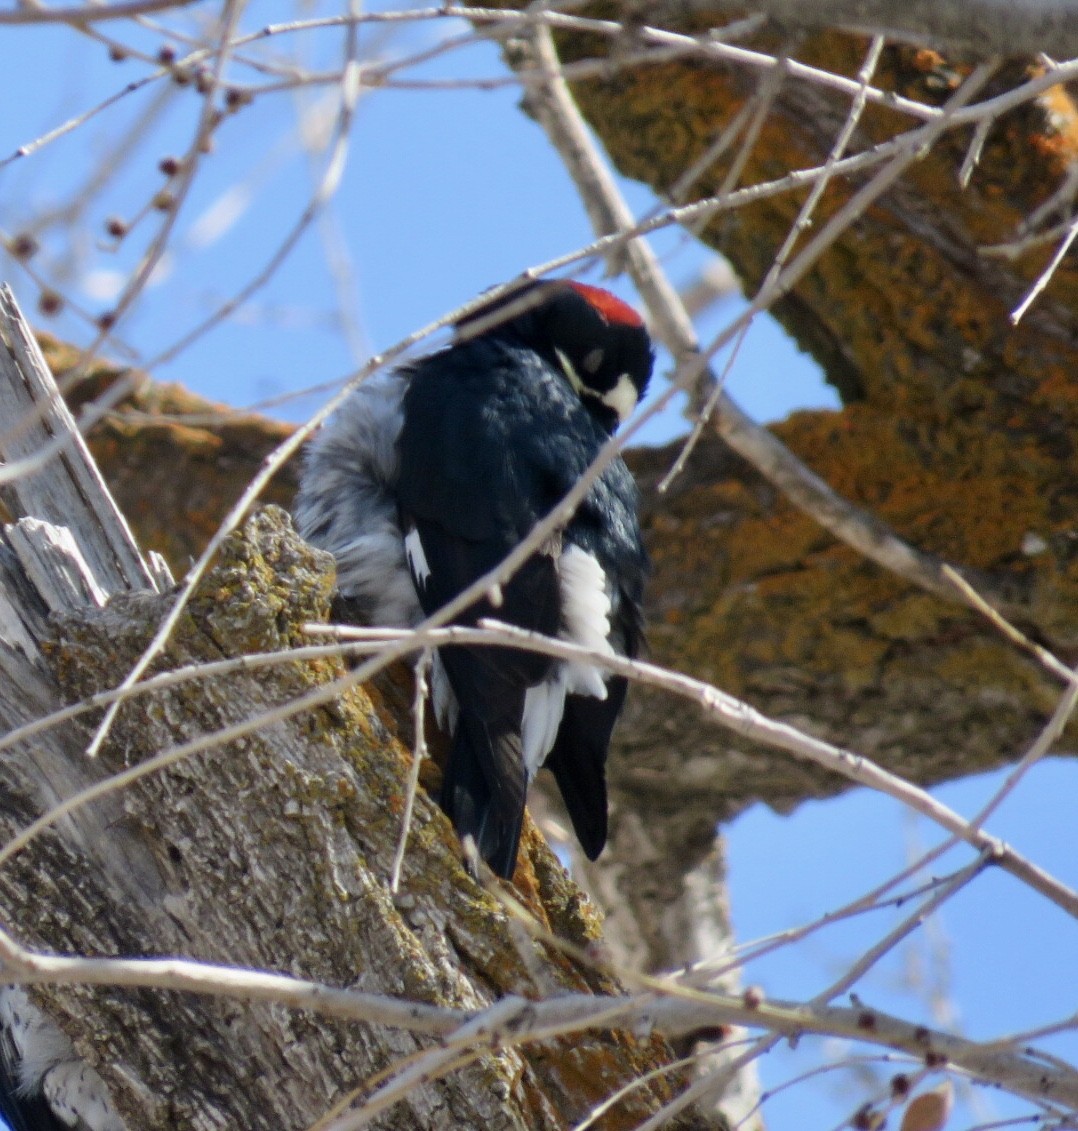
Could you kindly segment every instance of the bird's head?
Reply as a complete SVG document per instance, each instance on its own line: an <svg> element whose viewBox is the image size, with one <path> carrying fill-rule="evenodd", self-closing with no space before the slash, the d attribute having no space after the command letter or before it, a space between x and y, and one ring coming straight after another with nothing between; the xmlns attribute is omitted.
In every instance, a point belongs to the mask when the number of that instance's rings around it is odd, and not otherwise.
<svg viewBox="0 0 1078 1131"><path fill-rule="evenodd" d="M576 281L544 280L525 285L480 308L456 325L460 336L479 334L508 338L540 353L562 374L584 403L610 432L629 418L646 389L654 361L652 345L643 321L634 309L606 290Z"/></svg>

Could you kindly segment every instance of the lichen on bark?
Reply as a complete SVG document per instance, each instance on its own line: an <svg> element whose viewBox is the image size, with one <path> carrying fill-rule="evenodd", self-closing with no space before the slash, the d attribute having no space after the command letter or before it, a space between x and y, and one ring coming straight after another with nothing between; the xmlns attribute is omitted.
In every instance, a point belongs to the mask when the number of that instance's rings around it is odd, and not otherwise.
<svg viewBox="0 0 1078 1131"><path fill-rule="evenodd" d="M501 903L466 874L450 823L421 789L397 896L389 892L388 874L401 826L409 756L362 687L355 686L326 703L184 759L123 789L116 830L150 860L159 882L141 903L113 890L91 860L56 851L65 838L44 834L2 885L12 927L28 942L67 952L186 957L269 970L434 1004L477 1008L502 996L616 990L617 983L542 941L546 930L580 947L600 936L598 916L531 828L515 892L538 923L535 939L513 929ZM264 1126L265 1111L274 1111L274 1127L307 1127L332 1101L430 1041L375 1026L334 1022L269 1006L155 991L81 990L64 986L35 990L110 1084L133 1127ZM670 1059L661 1037L590 1033L516 1048L477 1050L475 1061L411 1094L376 1124L383 1127L567 1128L618 1088ZM332 561L298 540L282 510L268 507L228 539L155 664L156 671L309 643L303 624L326 617L333 588ZM133 698L120 710L98 760L101 775L138 764L155 753L279 707L347 670L337 658L234 670ZM104 608L63 616L49 654L63 696L73 701L118 684L151 638L172 597L139 593L116 597ZM632 1127L674 1093L680 1080L661 1075L631 1091L601 1126ZM685 1116L680 1127L708 1127L703 1117ZM27 887L39 896L30 914ZM74 752L86 739L72 731Z"/></svg>

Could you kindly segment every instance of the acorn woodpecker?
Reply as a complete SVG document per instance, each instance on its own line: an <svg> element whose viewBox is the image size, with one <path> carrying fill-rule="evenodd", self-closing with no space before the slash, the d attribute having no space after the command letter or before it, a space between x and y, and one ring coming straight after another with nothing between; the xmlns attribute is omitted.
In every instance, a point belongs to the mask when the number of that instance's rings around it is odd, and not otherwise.
<svg viewBox="0 0 1078 1131"><path fill-rule="evenodd" d="M633 309L605 290L577 282L540 280L487 304L457 324L455 341L445 349L360 386L308 447L295 511L298 529L308 541L336 555L339 592L358 622L413 627L500 563L567 494L645 391L654 360L645 325ZM598 857L607 838L606 754L627 682L585 662L565 662L525 650L457 645L440 648L432 670L432 696L436 718L451 738L440 802L462 839L470 836L493 871L509 879L514 871L528 785L542 765L553 772L578 838L589 859ZM453 620L467 626L486 616L579 644L597 653L635 656L642 640L642 593L648 566L638 524L636 487L622 460L609 463L573 514L500 589L497 604L488 593Z"/></svg>

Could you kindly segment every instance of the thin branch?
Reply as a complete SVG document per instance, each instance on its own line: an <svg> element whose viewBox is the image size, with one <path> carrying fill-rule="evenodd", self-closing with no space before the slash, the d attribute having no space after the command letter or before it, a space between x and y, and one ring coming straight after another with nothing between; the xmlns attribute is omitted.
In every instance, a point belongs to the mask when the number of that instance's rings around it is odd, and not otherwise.
<svg viewBox="0 0 1078 1131"><path fill-rule="evenodd" d="M963 868L948 876L932 877L913 890L901 892L884 898L887 893L928 866L931 853L927 853L875 887L836 910L828 910L809 922L733 948L734 957L724 956L719 960L694 964L682 979L687 984L702 988L712 985L734 967L745 969L753 962L784 947L790 946L836 923L890 907L897 908L910 901L949 883Z"/></svg>
<svg viewBox="0 0 1078 1131"><path fill-rule="evenodd" d="M843 156L866 105L867 91L886 41L877 36L871 43L857 77L861 89L851 106L844 123L824 163L825 172L812 186L772 263L761 287L761 292L776 285L779 276L800 237L811 227L813 213L833 178L833 169ZM660 492L667 490L684 465L709 423L722 398L727 373L751 325L746 321L739 335L727 364L702 408L698 412L695 424L672 467L658 486Z"/></svg>
<svg viewBox="0 0 1078 1131"><path fill-rule="evenodd" d="M1011 325L1016 325L1047 286L1078 235L1078 217L1076 217L1067 228L1064 236L1050 262L1037 279L1024 298L1010 315Z"/></svg>
<svg viewBox="0 0 1078 1131"><path fill-rule="evenodd" d="M334 987L325 984L266 972L183 959L138 959L71 957L38 953L22 947L0 929L0 950L5 981L18 984L87 985L151 988L224 997L238 1000L271 1002L332 1017L387 1026L439 1036L449 1034L472 1017L474 1012Z"/></svg>
<svg viewBox="0 0 1078 1131"><path fill-rule="evenodd" d="M172 204L165 214L160 227L111 310L112 324L119 320L138 298L164 255L181 210L192 189L206 142L215 127L217 117L214 96L220 85L229 56L232 32L242 12L243 0L226 0L220 19L220 41L209 76L196 129L186 152L179 162L179 169L172 186ZM89 359L95 355L111 331L103 328L85 348L79 361L65 380L69 383L82 373Z"/></svg>
<svg viewBox="0 0 1078 1131"><path fill-rule="evenodd" d="M313 430L336 401L331 401L322 415L317 415L280 447L266 462L262 473L255 476L190 573L174 605L140 659L124 681L124 686L131 686L138 681L167 640L209 562L223 541L242 517L276 470ZM353 116L359 89L359 74L354 26L347 40L345 68L341 86L341 102L335 142L318 190L307 211L312 215L319 202L330 198L338 186L343 172L347 149L348 128ZM109 708L87 749L88 756L93 757L109 732L118 710L118 703ZM218 83L225 53L223 48L214 75L214 84ZM208 97L203 116L213 105ZM345 399L343 391L338 400Z"/></svg>
<svg viewBox="0 0 1078 1131"><path fill-rule="evenodd" d="M752 709L710 685L667 669L584 650L568 642L521 632L511 626L429 629L419 634L404 630L347 628L312 624L307 631L331 635L343 643L252 655L207 664L192 665L156 676L133 687L108 690L0 736L0 750L88 711L138 695L154 693L197 679L216 680L223 675L256 670L267 665L319 659L343 653L376 653L376 658L358 670L269 712L263 712L228 729L163 753L68 800L61 811L49 811L0 851L0 867L36 835L68 812L187 757L329 701L357 682L364 682L383 667L409 652L451 642L529 648L563 659L585 659L636 681L696 700L724 726L736 717L737 732L760 741L774 744L819 761L819 748L827 745L803 735L810 745L802 751L773 741L773 734L754 729L754 719L766 720ZM1047 750L1074 708L1072 693L1063 702L1023 763ZM953 841L949 841L928 857L902 872L877 891L851 905L851 913L872 902L888 888L923 867ZM967 823L955 814L951 823L940 821L956 839L966 839L960 829L981 827L990 809ZM849 765L866 765L866 759L843 752L844 756L822 762L827 768L850 777ZM926 798L930 796L895 776L902 789L897 793L885 787L882 791L909 805L909 791ZM974 846L995 854L999 842L992 839ZM386 643L395 640L407 645L382 656ZM880 788L879 783L855 776L858 783ZM1078 905L1065 900L1062 907L1078 914ZM831 913L819 922L822 926L836 919ZM779 940L784 943L802 938L803 929L794 937ZM801 732L775 723L794 736ZM1019 869L1027 867L1018 856Z"/></svg>
<svg viewBox="0 0 1078 1131"><path fill-rule="evenodd" d="M1029 748L1016 765L1011 768L996 793L976 816L972 818L970 824L979 828L1014 790L1030 768L1049 754L1059 741L1078 707L1078 673L1060 698L1053 713Z"/></svg>
<svg viewBox="0 0 1078 1131"><path fill-rule="evenodd" d="M771 720L746 704L712 686L682 674L639 661L594 653L557 639L545 637L492 621L484 621L479 628L421 626L414 631L382 631L384 642L377 655L345 675L321 685L299 697L207 735L203 735L165 751L64 799L9 840L0 853L0 867L28 845L36 836L82 806L189 757L247 735L328 702L410 652L448 644L497 644L531 650L565 659L586 658L612 672L693 699L715 721L745 737L782 749L887 795L917 811L965 842L1078 919L1078 895L999 839L976 827L927 793L862 756L802 733L790 725ZM347 640L350 630L315 626L316 631L334 632ZM443 609L432 621L456 614ZM479 593L493 584L489 574Z"/></svg>
<svg viewBox="0 0 1078 1131"><path fill-rule="evenodd" d="M635 1131L655 1131L668 1126L673 1116L687 1109L706 1097L722 1092L741 1071L773 1049L782 1038L779 1034L773 1033L757 1039L745 1050L722 1065L718 1071L702 1075L639 1126Z"/></svg>
<svg viewBox="0 0 1078 1131"><path fill-rule="evenodd" d="M171 608L121 686L126 689L138 682L156 656L160 654L213 557L276 472L326 418L346 399L360 382L387 361L444 324L454 322L514 289L518 280L486 292L449 315L408 337L384 355L373 357L350 383L263 460L263 465L224 519L189 573ZM604 445L590 466L561 501L504 560L421 624L419 628L436 627L446 623L486 593L504 583L554 531L560 529L577 508L600 475L650 416L660 411L677 390L673 386L653 402L652 407ZM92 757L107 736L119 706L118 702L109 708L87 750ZM0 865L4 860L14 841L0 855Z"/></svg>
<svg viewBox="0 0 1078 1131"><path fill-rule="evenodd" d="M583 658L613 673L694 700L713 721L747 738L800 756L848 779L888 795L946 829L1078 919L1078 894L1019 854L1004 841L988 835L922 789L879 766L866 757L803 733L791 725L770 719L751 706L709 684L678 672L640 661L580 650L567 642L543 636L485 618L476 629L453 627L434 632L423 627L398 634L386 629L387 639L412 639L414 648L448 643L497 644L528 649L563 659ZM348 640L354 630L312 625L315 631L336 633Z"/></svg>
<svg viewBox="0 0 1078 1131"><path fill-rule="evenodd" d="M953 583L961 589L969 604L979 612L1010 641L1034 656L1043 667L1065 683L1071 683L1078 679L1078 673L1071 669L1046 648L1030 639L1005 618L960 574L949 567L945 567Z"/></svg>
<svg viewBox="0 0 1078 1131"><path fill-rule="evenodd" d="M666 1016L686 1026L702 1007L714 1008L716 998L703 1004L695 999L678 999L670 1006L666 1000L644 994L625 999L613 999L613 1004L607 1004L608 1014L602 1014L593 1004L587 1008L596 1011L587 1013L588 1021L581 1020L586 1011L582 1008L575 1020L567 1018L565 1003L553 1003L551 1011L535 1013L536 1006L544 1007L547 1003L521 1003L511 1000L485 1013L457 1011L448 1027L442 1027L445 1011L423 1018L422 1024L431 1024L429 1029L419 1029L412 1021L400 1027L425 1032L456 1041L455 1050L448 1047L432 1052L425 1050L416 1056L412 1080L427 1079L426 1073L433 1067L437 1076L478 1055L487 1047L495 1047L499 1043L514 1045L528 1040L543 1040L550 1034L577 1031L564 1026L609 1025L611 1017L622 1017L626 1023L645 1027L657 1017ZM952 106L942 112L933 107L917 106L916 116L931 125L940 124L936 132L921 126L868 154L860 154L848 160L836 160L843 147L836 147L827 163L818 170L800 170L796 176L781 179L761 188L759 185L740 191L721 194L693 210L666 210L660 222L649 227L636 223L630 214L625 223L616 223L608 231L613 233L609 238L596 241L587 248L562 258L561 263L579 262L598 251L617 259L628 246L630 257L637 246L644 246L641 240L629 243L645 230L656 230L686 217L694 217L697 221L716 214L719 211L738 207L767 193L787 192L804 185L815 186L821 192L828 180L842 172L881 170L867 188L870 191L860 197L857 207L864 207L892 182L895 175L900 175L903 161L914 160L920 152L919 148L928 145L944 131L952 128L959 122L960 112L950 113ZM535 638L514 639L512 630L504 626L475 631L475 637L470 637L464 631L421 626L421 632L382 637L376 641L372 639L360 640L354 648L357 653L377 649L376 654L358 669L309 695L278 708L274 708L212 735L203 736L191 742L160 754L158 757L134 769L136 772L129 777L123 774L95 788L99 790L91 796L90 792L73 799L73 807L121 787L144 774L156 772L162 766L211 748L231 737L249 734L272 721L287 718L319 702L326 702L359 679L366 678L362 673L373 674L391 660L415 651L427 654L425 650L450 642L497 643L542 650ZM208 665L202 669L187 669L183 677L175 673L137 684L153 654L160 653L174 623L216 549L243 515L284 457L295 450L312 428L347 394L347 389L318 415L297 437L282 446L266 462L243 499L231 512L215 537L214 543L201 560L180 597L168 615L172 618L171 624L160 627L151 647L140 660L141 668L135 668L122 688L94 698L94 704L118 704L128 699L167 686L171 675L178 675L173 682L180 682L180 678L205 678L210 670L245 670L248 666L257 667L259 663L278 662L280 659L291 660L301 655L326 654L327 649L305 649L272 657L256 658L250 666L243 661L226 661L223 665ZM969 874L984 867L986 861L997 862L1032 885L1075 915L1077 906L1074 895L1060 885L1053 889L1037 887L1035 872L1022 870L1033 866L1009 850L1006 846L979 830L980 819L971 823L943 808L925 813L952 831L952 836L961 837L981 850L984 856L966 869ZM258 1000L282 1000L275 992L278 988L284 992L286 1003L294 1007L334 1013L334 1016L361 1016L347 1012L349 1009L382 1008L385 999L373 999L373 1003L352 999L349 991L336 991L329 987L319 987L316 983L302 983L282 978L280 987L259 981L259 977L273 978L272 975L253 975L254 981L238 986L234 997L249 996ZM514 557L508 559L469 590L470 595L462 595L457 605L439 615L427 624L435 625L451 618L455 609L461 607L483 590L498 586L546 534L545 533L564 521L594 479L618 452L627 435L605 449L600 462L588 472L590 477L550 520L550 525L537 527ZM756 61L736 60L732 55L724 55L713 46L692 37L681 37L682 43L663 37L662 29L643 29L640 42L648 43L650 50L645 57L632 61L652 61L669 51L670 57L706 56L712 60L721 60L725 64L766 67L765 80L777 81L781 73L776 60L761 55ZM804 746L797 756L813 757L813 760L855 780L864 780L875 788L884 788L884 779L872 779L872 771L880 769L858 758L857 755L820 743L813 745L813 740L789 728L797 743ZM178 968L181 982L190 975L193 984L165 984L178 970L166 971L165 964L153 967L150 964L123 974L133 979L131 985L151 985L137 978L161 977L161 983L153 983L158 988L228 993L225 989L213 988L221 971L227 972L227 967L199 967L190 971L184 963L170 964ZM750 733L757 720L750 718L748 707L729 699L721 711L717 706L721 693L705 685L684 685L679 694L689 694L715 717L725 714L723 725L733 725L730 721L735 715L739 720L735 727L740 733ZM812 242L787 270L781 258L764 284L773 288L771 297L761 301L771 301L775 295L786 290L829 244ZM1022 765L1029 764L1035 753L1037 757L1052 744L1069 712L1074 708L1075 678L1068 672L1070 700L1065 696L1054 717L1038 738ZM741 1023L796 1037L799 1033L825 1030L813 1028L811 1019L807 1022L801 1017L784 1029L769 1012L772 1007L754 1010L756 1020L742 1020ZM547 28L556 26L556 20L582 19L564 14L546 12L514 14L510 20L505 13L496 13L506 27L522 28L522 19L537 18ZM616 662L609 663L605 657L588 657L600 665L606 663L608 670L620 670L630 678L654 683L655 686L663 686L662 680L646 666L626 661L628 668L619 669ZM1022 1079L1032 1091L1030 1062L1034 1059L1023 1057L1016 1049L1006 1049L1005 1070ZM689 362L679 369L679 379L691 384L694 367L698 374L704 368L701 349L693 336L685 356ZM74 982L80 979L74 967L65 970L56 967L51 973L44 973L43 968L34 968L25 973L24 980L68 980ZM957 1055L965 1058L964 1064L990 1064L985 1058L983 1047L967 1043L956 1048ZM859 76L862 105L886 96L889 105L895 106L895 99L871 88L864 76ZM419 768L424 707L422 698L416 700L417 743L412 774ZM552 69L548 64L527 74L527 83L538 77L542 84L559 76L556 59ZM990 103L971 109L982 116L968 120L977 122L977 130L981 133L987 130L987 123L995 120L993 114L997 112L986 108ZM890 794L908 805L912 796L919 806L927 795L913 787ZM958 880L953 876L924 901L927 906L933 905L933 901L942 902L954 889L947 885ZM395 1088L397 1095L410 1085L400 1076L387 1083L382 1099L389 1100ZM713 349L721 342L731 340L747 328L747 320L739 320L730 330L717 338ZM826 84L832 89L853 89L857 84L836 76L827 76ZM227 47L233 51L239 41L230 41L225 34L217 51L218 69L222 66ZM890 1038L899 1041L913 1041L908 1032L898 1032L886 1023L883 1026ZM766 1038L745 1052L746 1058L757 1056L775 1037ZM1061 1071L1060 1078L1064 1081L1060 1095L1074 1095L1073 1080ZM939 568L939 563L927 555L921 561L914 558L913 566ZM828 238L832 240L841 227L857 214L855 209L841 217L840 225L834 228ZM345 91L357 79L355 72L344 66ZM912 1057L925 1054L922 1046L920 1049L915 1044L893 1046L906 1048ZM25 739L32 732L29 727L18 732L16 737L0 739L0 746L19 737ZM18 848L17 841L0 853L0 863ZM47 815L37 832L55 820L61 809ZM397 68L415 64L420 56L396 61ZM331 183L340 170L333 167L333 159L327 172L327 183ZM962 587L954 583L954 590L940 592L953 601ZM872 955L879 953L879 946L892 945L885 939L861 961L870 962ZM570 649L550 653L564 657L575 655L579 659L580 652ZM912 916L887 937L892 940L901 928L911 929ZM95 984L117 984L108 980L102 971L96 971L94 977L101 976ZM790 251L799 235L798 228L792 229L788 241ZM353 33L360 26L360 18L354 17L348 22ZM450 12L449 6L432 11L440 19ZM51 717L53 722L62 717L72 717L76 709ZM800 73L796 76L806 81L820 81L815 76ZM917 551L894 539L899 548L916 555ZM397 870L404 847L403 835L399 849L395 871ZM865 1039L865 1032L856 1032L850 1027L847 1034ZM752 734L762 741L774 741L774 735L770 739L762 737L764 730ZM430 332L431 327L407 341L416 341ZM434 325L446 325L455 315L449 315ZM564 642L545 642L548 648L560 645L565 649ZM811 506L822 505L809 491ZM803 479L802 486L814 487L811 478ZM380 359L373 360L363 373L371 371ZM789 739L783 748L792 750L795 740ZM941 820L941 814L949 814L951 825ZM0 937L0 952L5 958L8 956ZM328 1006L322 1004L323 990L328 994ZM854 521L863 517L851 507ZM880 533L870 527L865 537ZM342 74L333 75L333 81L342 81ZM389 351L386 358L397 356L399 352ZM279 261L272 261L268 270L272 271ZM104 7L91 9L94 13L107 10ZM26 840L35 833L25 829ZM596 61L586 61L589 67L597 66ZM375 1023L393 1024L392 1021L377 1020ZM1037 1061L1037 1071L1043 1071L1043 1065ZM664 673L669 678L676 678L676 673ZM130 6L113 3L110 8ZM615 61L615 65L624 61L624 56ZM887 557L883 554L876 560L883 561ZM182 348L187 338L175 348ZM802 468L808 478L812 473ZM791 1007L791 1010L805 1009L805 1007ZM849 1017L843 1018L842 1024L847 1024ZM343 150L336 151L343 159ZM462 37L461 42L474 37ZM213 49L207 49L207 54L213 54ZM884 792L890 792L890 782ZM811 748L813 755L804 752ZM289 983L291 988L285 988L284 983ZM882 531L893 538L885 528ZM851 117L855 120L856 114L851 112ZM471 14L471 9L461 14ZM42 726L50 725L42 720ZM370 1020L363 1014L361 1019ZM494 23L493 14L489 22ZM669 1008L664 1016L663 1009ZM300 78L293 85L299 85ZM294 998L287 997L294 992ZM986 1078L996 1079L986 1074ZM79 962L80 960L61 960ZM691 323L688 323L692 335Z"/></svg>
<svg viewBox="0 0 1078 1131"><path fill-rule="evenodd" d="M617 20L604 20L547 10L517 12L505 10L448 6L391 13L366 13L359 19L363 22L397 22L460 17L476 24L492 24L491 34L501 35L503 30L515 35L543 26L556 30L576 31L618 39L624 39L624 25ZM749 33L759 22L751 17L727 27L719 27L704 35L694 36L647 24L634 29L634 37L638 42L660 48L675 49L684 56L698 56L727 64L767 70L776 66L774 57L762 52L740 47L728 40ZM857 83L847 77L791 59L789 63L790 77L854 97L857 93ZM940 108L885 90L870 87L868 100L924 122L940 116ZM270 25L258 32L237 41L237 47L262 37L350 23L348 16L326 18ZM528 76L541 79L539 70Z"/></svg>
<svg viewBox="0 0 1078 1131"><path fill-rule="evenodd" d="M813 999L811 1004L824 1004L849 990L877 963L945 904L949 900L981 874L993 862L990 856L984 854L942 884L909 915L901 921L855 961L846 968L838 979Z"/></svg>
<svg viewBox="0 0 1078 1131"><path fill-rule="evenodd" d="M36 3L13 10L0 11L0 25L56 24L61 23L80 27L112 20L131 19L156 13L186 8L199 0L116 0L110 4L93 4L55 8L50 8Z"/></svg>
<svg viewBox="0 0 1078 1131"><path fill-rule="evenodd" d="M354 653L368 653L381 647L380 643L356 643L345 645L319 645L279 651L247 654L224 660L186 665L168 672L160 673L129 688L114 688L88 695L76 702L35 719L0 735L0 752L91 711L109 706L120 700L126 701L198 680L212 681L226 675L257 671L264 667L327 658Z"/></svg>
<svg viewBox="0 0 1078 1131"><path fill-rule="evenodd" d="M675 1060L640 1075L612 1093L604 1100L596 1104L585 1118L573 1126L569 1131L590 1131L603 1116L638 1089L648 1086L651 1082L696 1066L702 1058L698 1053Z"/></svg>
<svg viewBox="0 0 1078 1131"><path fill-rule="evenodd" d="M395 896L398 891L401 871L418 788L421 764L427 753L425 730L425 710L428 693L428 680L432 659L432 652L427 648L421 654L415 666L415 687L413 709L414 738L413 743L413 758L407 786L405 806L401 821L401 830L390 873L390 892Z"/></svg>

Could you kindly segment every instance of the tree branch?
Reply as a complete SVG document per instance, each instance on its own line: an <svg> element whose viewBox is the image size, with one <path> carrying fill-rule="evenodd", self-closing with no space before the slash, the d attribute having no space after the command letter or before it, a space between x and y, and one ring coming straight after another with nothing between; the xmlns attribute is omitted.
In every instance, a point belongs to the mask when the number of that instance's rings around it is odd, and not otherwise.
<svg viewBox="0 0 1078 1131"><path fill-rule="evenodd" d="M970 53L977 57L1036 55L1043 52L1066 59L1078 55L1078 5L1072 0L906 0L900 5L887 0L695 0L663 0L653 17L657 22L670 17L742 14L747 10L762 13L790 28L837 28Z"/></svg>
<svg viewBox="0 0 1078 1131"><path fill-rule="evenodd" d="M726 442L797 505L837 537L883 567L948 601L966 603L966 593L949 578L947 563L908 544L876 516L850 503L813 472L768 430L754 423L721 388L721 381L709 366L687 311L646 240L635 239L607 253L624 263L647 307L653 331L679 363L675 381L692 391L697 412L705 419L714 416L716 430ZM538 70L544 81L529 83L528 107L546 131L578 187L598 237L632 232L638 225L589 134L563 77L549 28L537 28L532 39ZM811 264L812 257L801 254L793 274L776 269L751 309L765 308ZM894 172L852 211L849 223L915 158L913 148L896 164ZM818 239L812 242L820 254L830 240ZM946 115L931 132L947 129ZM980 577L980 585L993 589L990 579ZM965 95L972 98L975 88L970 86Z"/></svg>

